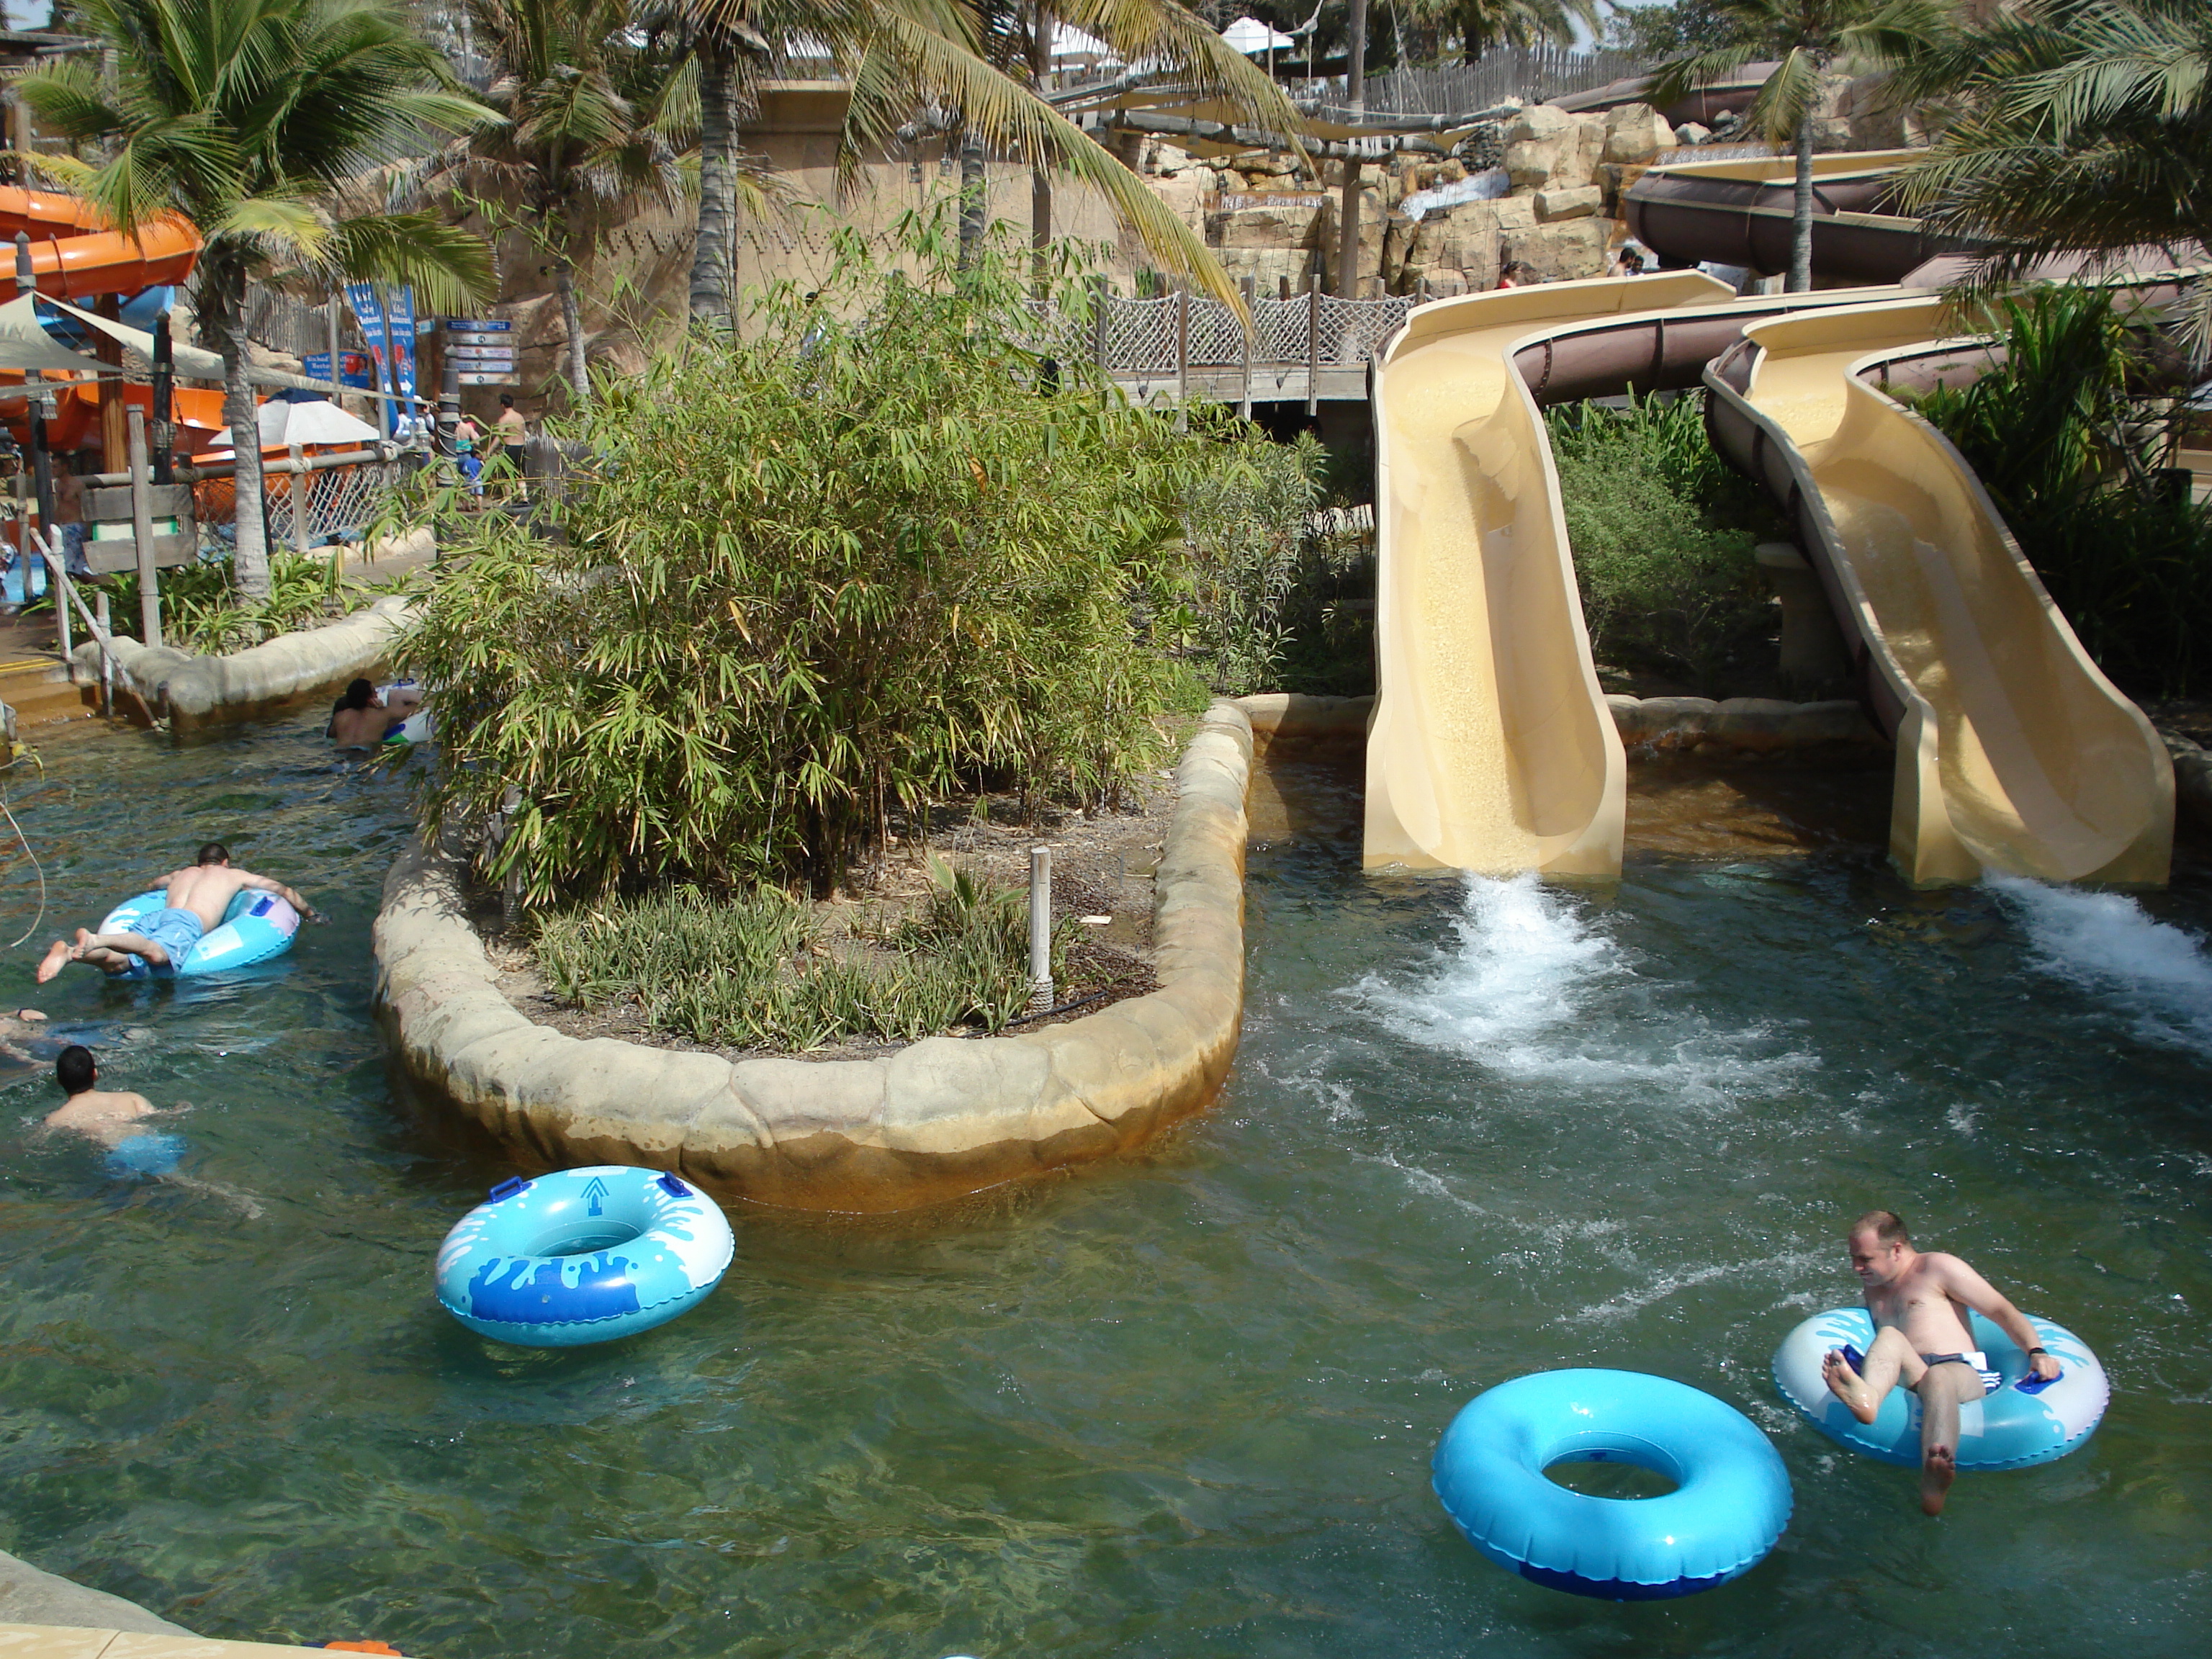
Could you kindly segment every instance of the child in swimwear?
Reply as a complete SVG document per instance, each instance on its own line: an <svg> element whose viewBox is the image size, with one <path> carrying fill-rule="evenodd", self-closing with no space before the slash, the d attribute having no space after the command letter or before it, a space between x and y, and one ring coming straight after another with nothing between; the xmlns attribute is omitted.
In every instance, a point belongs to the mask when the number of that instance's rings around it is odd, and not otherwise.
<svg viewBox="0 0 2212 1659"><path fill-rule="evenodd" d="M76 1132L106 1146L125 1166L139 1173L158 1173L152 1166L173 1167L182 1147L175 1137L151 1133L138 1126L138 1121L160 1111L145 1097L135 1092L98 1090L98 1070L91 1051L80 1044L64 1048L56 1063L56 1080L69 1099L44 1120L47 1127Z"/></svg>

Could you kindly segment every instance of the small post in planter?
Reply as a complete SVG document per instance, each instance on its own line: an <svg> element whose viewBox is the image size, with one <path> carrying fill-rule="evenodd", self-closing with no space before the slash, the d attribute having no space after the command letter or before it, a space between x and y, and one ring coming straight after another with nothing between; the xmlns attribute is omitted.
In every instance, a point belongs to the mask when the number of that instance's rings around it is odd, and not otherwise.
<svg viewBox="0 0 2212 1659"><path fill-rule="evenodd" d="M1051 969L1052 903L1051 852L1049 847L1040 845L1030 848L1030 871L1029 894L1030 970L1031 988L1030 1004L1032 1012L1040 1013L1053 1008L1055 994Z"/></svg>
<svg viewBox="0 0 2212 1659"><path fill-rule="evenodd" d="M100 705L103 714L112 716L113 712L113 658L104 647L101 653L101 687ZM94 616L100 633L112 638L108 594L102 590L96 592ZM27 581L29 567L27 558L25 562Z"/></svg>

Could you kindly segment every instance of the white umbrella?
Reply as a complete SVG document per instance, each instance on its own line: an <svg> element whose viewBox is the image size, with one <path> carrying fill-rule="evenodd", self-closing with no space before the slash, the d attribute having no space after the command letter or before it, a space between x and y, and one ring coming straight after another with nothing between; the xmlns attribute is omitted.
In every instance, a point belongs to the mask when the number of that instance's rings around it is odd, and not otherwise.
<svg viewBox="0 0 2212 1659"><path fill-rule="evenodd" d="M1234 21L1222 31L1224 40L1238 53L1249 56L1273 50L1288 49L1297 44L1294 37L1279 33L1256 18L1247 15Z"/></svg>
<svg viewBox="0 0 2212 1659"><path fill-rule="evenodd" d="M377 429L325 400L301 402L272 401L260 405L257 421L262 447L374 442L381 436ZM233 444L228 427L214 438L214 446L227 448Z"/></svg>

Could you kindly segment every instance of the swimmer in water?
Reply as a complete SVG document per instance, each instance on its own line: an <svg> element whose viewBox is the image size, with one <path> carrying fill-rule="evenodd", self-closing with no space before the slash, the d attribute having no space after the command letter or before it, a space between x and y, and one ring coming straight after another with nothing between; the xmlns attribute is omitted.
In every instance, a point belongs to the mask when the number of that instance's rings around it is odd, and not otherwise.
<svg viewBox="0 0 2212 1659"><path fill-rule="evenodd" d="M169 872L158 884L166 889L165 908L143 919L138 930L99 934L78 928L75 945L57 939L35 973L39 983L49 982L70 962L81 963L117 977L131 972L131 957L142 958L157 975L171 975L205 933L218 927L231 902L243 888L270 892L285 899L307 921L320 924L328 920L295 891L280 882L232 866L227 848L220 842L203 844L193 866Z"/></svg>
<svg viewBox="0 0 2212 1659"><path fill-rule="evenodd" d="M336 702L325 734L342 748L372 748L381 743L392 732L398 730L421 705L422 696L417 690L396 688L387 693L380 693L369 680L358 678L349 684L344 695Z"/></svg>
<svg viewBox="0 0 2212 1659"><path fill-rule="evenodd" d="M145 1132L138 1127L140 1121L160 1111L144 1096L132 1091L98 1090L98 1069L92 1051L80 1044L64 1048L56 1062L55 1077L68 1100L45 1119L46 1127L77 1132L112 1149Z"/></svg>
<svg viewBox="0 0 2212 1659"><path fill-rule="evenodd" d="M15 1038L33 1038L44 1035L37 1027L46 1021L47 1016L37 1009L22 1006L10 1014L0 1014L0 1053L16 1060L36 1064L36 1057L16 1044Z"/></svg>
<svg viewBox="0 0 2212 1659"><path fill-rule="evenodd" d="M1850 1262L1864 1289L1864 1302L1878 1328L1860 1370L1855 1370L1842 1352L1829 1351L1822 1371L1830 1390L1864 1424L1873 1424L1887 1394L1899 1383L1918 1394L1922 1408L1922 1508L1930 1516L1941 1514L1955 1477L1960 1405L1984 1398L1984 1357L1974 1346L1966 1314L1970 1308L1992 1321L2027 1353L2034 1376L2055 1380L2062 1368L2041 1346L2027 1320L1969 1265L1953 1255L1916 1250L1903 1220L1893 1212L1875 1210L1855 1223L1847 1239Z"/></svg>

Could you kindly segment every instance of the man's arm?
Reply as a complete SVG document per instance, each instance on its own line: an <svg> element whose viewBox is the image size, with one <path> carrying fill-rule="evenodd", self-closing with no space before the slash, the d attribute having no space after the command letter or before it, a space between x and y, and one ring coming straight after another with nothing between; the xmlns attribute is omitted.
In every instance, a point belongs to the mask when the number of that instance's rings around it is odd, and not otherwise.
<svg viewBox="0 0 2212 1659"><path fill-rule="evenodd" d="M311 922L319 924L327 922L328 917L318 911L300 894L284 884L249 872L240 872L241 885L258 890L271 892L283 898Z"/></svg>
<svg viewBox="0 0 2212 1659"><path fill-rule="evenodd" d="M2026 1317L1972 1267L1957 1257L1946 1255L1942 1259L1942 1284L1948 1295L1996 1323L2029 1357L2030 1368L2039 1376L2056 1379L2062 1369L2056 1359L2040 1349L2039 1338Z"/></svg>

